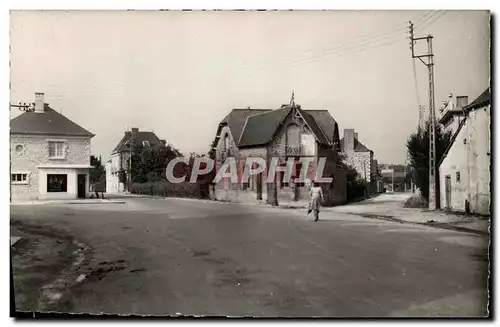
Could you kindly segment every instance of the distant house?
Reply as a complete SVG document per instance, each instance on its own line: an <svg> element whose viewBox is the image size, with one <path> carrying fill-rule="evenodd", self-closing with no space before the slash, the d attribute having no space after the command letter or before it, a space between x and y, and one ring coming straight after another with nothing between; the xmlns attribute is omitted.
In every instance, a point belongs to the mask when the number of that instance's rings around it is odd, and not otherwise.
<svg viewBox="0 0 500 327"><path fill-rule="evenodd" d="M365 180L368 183L373 185L374 179L377 175L377 169L378 169L374 163L374 153L369 148L359 141L358 134L354 129L344 129L344 137L340 141L342 151L346 158L346 163L351 166L357 171L361 178Z"/></svg>
<svg viewBox="0 0 500 327"><path fill-rule="evenodd" d="M34 111L27 111L10 121L11 187L11 196L13 201L20 200L53 199L66 199L85 198L89 192L89 176L91 149L91 139L94 135L69 119L51 108L48 104L44 103L44 93L35 93Z"/></svg>
<svg viewBox="0 0 500 327"><path fill-rule="evenodd" d="M385 164L381 166L381 175L383 184L385 189L389 192L399 192L410 191L412 187L411 180L411 166L399 165L393 165Z"/></svg>
<svg viewBox="0 0 500 327"><path fill-rule="evenodd" d="M124 135L113 150L110 158L106 164L106 193L118 193L125 192L126 189L125 184L120 181L120 171L127 173L127 179L130 169L130 153L134 148L143 147L160 147L166 145L166 141L159 139L155 133L148 131L141 131L137 128L132 128L131 131L124 132Z"/></svg>
<svg viewBox="0 0 500 327"><path fill-rule="evenodd" d="M490 167L492 163L491 158L491 98L489 87L476 99L468 105L462 108L464 115L461 119L458 127L452 137L450 145L445 151L439 166L440 186L440 202L441 208L457 211L484 214L490 214L491 191L490 187L491 179Z"/></svg>
<svg viewBox="0 0 500 327"><path fill-rule="evenodd" d="M303 110L300 105L284 105L277 109L233 109L220 123L217 130L215 142L216 168L218 170L227 157L233 157L241 163L248 157L257 157L264 158L268 163L273 158L279 158L281 165L286 165L286 161L290 158L295 158L294 169L290 181L283 180L283 173L278 174L277 199L295 201L308 199L308 186L304 183L294 183L295 178L299 177L302 168L298 160L301 156L313 158L307 176L309 180L314 180L313 171L318 162L318 157L327 157L325 169L330 175L325 177L333 177L333 182L327 185L322 185L325 196L325 203L331 205L344 203L346 199L346 189L345 170L338 162L339 143L338 124L327 110ZM274 184L266 184L268 169L262 173L250 177L249 182L233 184L226 180L214 186L216 199L233 201L256 200L266 200L270 202L272 197Z"/></svg>

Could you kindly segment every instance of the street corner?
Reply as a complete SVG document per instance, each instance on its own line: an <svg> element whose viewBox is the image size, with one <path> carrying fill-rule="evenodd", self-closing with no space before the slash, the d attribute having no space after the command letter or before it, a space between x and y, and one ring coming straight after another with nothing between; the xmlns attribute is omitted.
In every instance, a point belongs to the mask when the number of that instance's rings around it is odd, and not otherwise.
<svg viewBox="0 0 500 327"><path fill-rule="evenodd" d="M38 226L34 224L26 224L16 221L11 228L11 243L14 242L11 258L14 281L16 311L34 311L57 310L59 306L59 301L66 294L73 283L74 276L80 264L84 261L88 248L81 243L74 240L69 236L58 230L54 230L47 226Z"/></svg>

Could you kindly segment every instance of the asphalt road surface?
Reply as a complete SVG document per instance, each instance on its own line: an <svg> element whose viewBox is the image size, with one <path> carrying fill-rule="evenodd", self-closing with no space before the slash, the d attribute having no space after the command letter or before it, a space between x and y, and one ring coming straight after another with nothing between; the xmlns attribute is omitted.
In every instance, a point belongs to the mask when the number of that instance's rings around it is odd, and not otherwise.
<svg viewBox="0 0 500 327"><path fill-rule="evenodd" d="M106 204L11 206L11 218L16 222L34 224L56 229L79 240L90 247L88 258L78 269L87 278L77 285L68 289L69 297L57 310L70 312L151 315L173 315L289 317L487 316L488 237L424 226L390 222L337 213L322 213L322 219L317 223L306 217L304 210L271 208L223 203L168 199L127 198L127 204ZM99 278L91 278L94 271L100 271Z"/></svg>

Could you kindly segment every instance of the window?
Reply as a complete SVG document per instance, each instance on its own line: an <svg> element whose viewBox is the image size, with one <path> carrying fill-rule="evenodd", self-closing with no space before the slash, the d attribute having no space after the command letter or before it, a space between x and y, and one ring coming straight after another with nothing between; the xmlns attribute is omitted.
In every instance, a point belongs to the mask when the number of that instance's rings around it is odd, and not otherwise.
<svg viewBox="0 0 500 327"><path fill-rule="evenodd" d="M286 145L289 147L295 148L300 146L300 130L298 125L294 124L290 124L287 128L286 139Z"/></svg>
<svg viewBox="0 0 500 327"><path fill-rule="evenodd" d="M229 148L229 136L227 133L224 138L224 150L228 150Z"/></svg>
<svg viewBox="0 0 500 327"><path fill-rule="evenodd" d="M22 152L24 148L23 145L19 144L15 147L16 152L20 153Z"/></svg>
<svg viewBox="0 0 500 327"><path fill-rule="evenodd" d="M11 183L14 184L28 184L28 174L26 173L13 173L15 174L11 174Z"/></svg>
<svg viewBox="0 0 500 327"><path fill-rule="evenodd" d="M460 172L456 172L456 181L459 182L460 182Z"/></svg>
<svg viewBox="0 0 500 327"><path fill-rule="evenodd" d="M144 147L150 147L150 145L149 141L143 141L142 143Z"/></svg>
<svg viewBox="0 0 500 327"><path fill-rule="evenodd" d="M52 158L64 158L65 154L65 145L64 141L49 141L49 157Z"/></svg>
<svg viewBox="0 0 500 327"><path fill-rule="evenodd" d="M67 192L67 175L65 174L48 174L47 177L47 192Z"/></svg>

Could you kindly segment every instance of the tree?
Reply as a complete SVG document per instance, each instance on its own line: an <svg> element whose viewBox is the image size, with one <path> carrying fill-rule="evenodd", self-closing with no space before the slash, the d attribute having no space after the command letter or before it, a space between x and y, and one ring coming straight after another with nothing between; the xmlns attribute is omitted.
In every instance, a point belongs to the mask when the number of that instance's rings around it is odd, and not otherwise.
<svg viewBox="0 0 500 327"><path fill-rule="evenodd" d="M416 187L419 189L423 197L427 200L429 199L429 137L430 121L428 121L424 129L422 129L410 135L407 141L407 147L409 154L410 164L413 168L413 174ZM436 142L435 164L436 164L435 170L437 183L436 188L437 193L439 190L439 175L438 164L441 160L446 149L450 144L452 135L451 132L444 132L440 124L436 122L435 128ZM436 200L440 200L438 196Z"/></svg>
<svg viewBox="0 0 500 327"><path fill-rule="evenodd" d="M101 182L106 179L105 178L105 169L102 164L100 156L99 158L95 157L97 156L91 155L90 159L90 163L93 168L90 169L90 182L92 183Z"/></svg>
<svg viewBox="0 0 500 327"><path fill-rule="evenodd" d="M93 189L98 197L98 192L105 192L106 186L105 184L106 180L105 169L102 164L101 157L97 158L96 156L91 155L90 162L92 167L90 170L90 183Z"/></svg>
<svg viewBox="0 0 500 327"><path fill-rule="evenodd" d="M355 168L347 163L347 156L343 153L339 153L338 159L340 163L346 170L347 194L347 201L353 200L353 199L365 196L366 192L367 184L366 180L364 180Z"/></svg>
<svg viewBox="0 0 500 327"><path fill-rule="evenodd" d="M171 160L182 155L179 150L169 144L164 147L144 147L139 145L134 148L132 156L132 182L137 183L153 182L166 179L166 167Z"/></svg>
<svg viewBox="0 0 500 327"><path fill-rule="evenodd" d="M216 156L216 150L217 140L214 140L210 146L210 149L207 154L210 159L215 160Z"/></svg>

